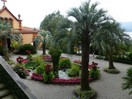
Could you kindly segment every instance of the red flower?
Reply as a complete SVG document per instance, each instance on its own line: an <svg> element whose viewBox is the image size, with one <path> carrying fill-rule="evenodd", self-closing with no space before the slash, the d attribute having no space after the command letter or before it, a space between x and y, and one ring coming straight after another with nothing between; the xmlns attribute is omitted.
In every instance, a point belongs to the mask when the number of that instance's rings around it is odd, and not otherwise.
<svg viewBox="0 0 132 99"><path fill-rule="evenodd" d="M50 64L46 64L45 67L45 72L48 73L52 71L51 65Z"/></svg>
<svg viewBox="0 0 132 99"><path fill-rule="evenodd" d="M23 60L23 58L19 56L16 60L17 60L18 63L21 63Z"/></svg>
<svg viewBox="0 0 132 99"><path fill-rule="evenodd" d="M27 55L28 54L31 54L31 50L26 50Z"/></svg>

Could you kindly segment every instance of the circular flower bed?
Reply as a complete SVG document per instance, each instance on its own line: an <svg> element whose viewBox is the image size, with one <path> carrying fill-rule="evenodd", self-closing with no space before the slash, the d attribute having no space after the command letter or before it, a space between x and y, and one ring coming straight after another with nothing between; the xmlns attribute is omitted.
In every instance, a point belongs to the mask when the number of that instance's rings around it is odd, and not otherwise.
<svg viewBox="0 0 132 99"><path fill-rule="evenodd" d="M121 72L117 69L116 68L114 69L105 68L104 71L108 73L115 74L117 74Z"/></svg>

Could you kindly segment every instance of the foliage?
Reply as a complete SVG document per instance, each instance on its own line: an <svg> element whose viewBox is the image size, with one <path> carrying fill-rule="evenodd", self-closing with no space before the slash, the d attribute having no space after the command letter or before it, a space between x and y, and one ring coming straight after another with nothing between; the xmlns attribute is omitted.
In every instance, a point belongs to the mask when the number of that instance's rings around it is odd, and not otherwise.
<svg viewBox="0 0 132 99"><path fill-rule="evenodd" d="M7 61L9 65L12 65L16 63L12 60L8 60L10 61Z"/></svg>
<svg viewBox="0 0 132 99"><path fill-rule="evenodd" d="M24 67L20 66L16 66L12 69L22 78L25 79L27 77L27 73Z"/></svg>
<svg viewBox="0 0 132 99"><path fill-rule="evenodd" d="M38 65L33 61L28 61L28 62L24 64L24 67L27 69L33 69L34 70Z"/></svg>
<svg viewBox="0 0 132 99"><path fill-rule="evenodd" d="M114 69L105 68L104 71L112 74L117 74L121 72L117 69L116 68Z"/></svg>
<svg viewBox="0 0 132 99"><path fill-rule="evenodd" d="M44 18L40 25L40 29L48 31L53 35L55 34L55 31L57 27L57 25L59 21L62 17L62 16L59 11L57 12L55 12L48 15Z"/></svg>
<svg viewBox="0 0 132 99"><path fill-rule="evenodd" d="M12 40L11 43L11 47L13 51L17 51L20 45L19 42L15 41L17 40Z"/></svg>
<svg viewBox="0 0 132 99"><path fill-rule="evenodd" d="M68 76L73 77L78 77L79 76L80 66L78 64L72 63L71 69L68 69L67 72Z"/></svg>
<svg viewBox="0 0 132 99"><path fill-rule="evenodd" d="M96 70L95 68L90 69L89 73L89 77L93 78L94 79L98 79L100 76L100 72L98 68L96 66Z"/></svg>
<svg viewBox="0 0 132 99"><path fill-rule="evenodd" d="M53 72L56 78L57 76L58 78L58 71L59 61L61 54L61 50L58 48L52 46L49 50L49 53L51 56L53 64Z"/></svg>
<svg viewBox="0 0 132 99"><path fill-rule="evenodd" d="M0 19L0 37L2 41L3 51L4 56L5 60L9 60L8 51L7 37L9 37L11 30L11 23L5 20Z"/></svg>
<svg viewBox="0 0 132 99"><path fill-rule="evenodd" d="M43 74L44 82L46 83L50 83L53 77L52 66L50 64L46 64L44 68L44 70L45 70Z"/></svg>
<svg viewBox="0 0 132 99"><path fill-rule="evenodd" d="M96 91L91 88L90 90L86 91L81 91L81 90L80 86L77 86L74 90L74 94L77 98L78 99L94 99L96 96L97 95Z"/></svg>
<svg viewBox="0 0 132 99"><path fill-rule="evenodd" d="M51 72L48 74L47 75L44 71L43 76L45 84L46 83L51 83L51 81L53 78L54 77L53 72Z"/></svg>
<svg viewBox="0 0 132 99"><path fill-rule="evenodd" d="M126 89L130 90L129 94L132 94L132 68L129 68L127 71L127 73L125 77L123 77L124 81L123 85L122 83L122 87L124 90L128 90Z"/></svg>
<svg viewBox="0 0 132 99"><path fill-rule="evenodd" d="M130 52L128 56L132 61L132 52Z"/></svg>
<svg viewBox="0 0 132 99"><path fill-rule="evenodd" d="M33 45L29 44L23 44L25 45L21 45L18 50L18 54L27 55L27 53L28 55L27 50L32 52L31 53L31 54L35 54L37 52L36 49Z"/></svg>
<svg viewBox="0 0 132 99"><path fill-rule="evenodd" d="M68 16L70 16L76 19L76 21L74 25L76 32L77 35L79 35L81 43L82 51L82 76L81 74L82 81L81 86L81 90L89 90L90 88L88 81L86 78L87 77L88 77L89 72L87 68L87 65L89 62L90 47L91 41L96 34L98 30L102 25L103 21L104 23L105 21L111 19L106 15L106 11L105 11L102 9L97 9L98 3L95 3L91 4L91 0L89 0L87 1L82 3L82 5L78 8L73 8L68 12Z"/></svg>
<svg viewBox="0 0 132 99"><path fill-rule="evenodd" d="M64 70L68 68L71 68L71 62L69 58L61 58L59 62L59 68L63 70L64 68Z"/></svg>
<svg viewBox="0 0 132 99"><path fill-rule="evenodd" d="M52 70L52 66L50 64L46 64L44 68L45 72L43 74L44 82L46 83L50 83L54 76Z"/></svg>
<svg viewBox="0 0 132 99"><path fill-rule="evenodd" d="M43 64L37 67L36 68L36 72L37 74L41 74L41 76L44 72L44 65Z"/></svg>

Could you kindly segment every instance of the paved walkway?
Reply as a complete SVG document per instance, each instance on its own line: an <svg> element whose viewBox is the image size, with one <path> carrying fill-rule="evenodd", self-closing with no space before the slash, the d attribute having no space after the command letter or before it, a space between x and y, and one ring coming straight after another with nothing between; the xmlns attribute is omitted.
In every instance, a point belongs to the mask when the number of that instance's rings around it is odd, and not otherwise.
<svg viewBox="0 0 132 99"><path fill-rule="evenodd" d="M90 64L93 61L98 63L98 65L100 68L101 76L100 80L98 80L94 82L90 83L90 86L96 90L98 94L98 95L97 99L132 99L132 95L128 95L128 92L130 91L122 91L122 88L121 88L123 81L122 77L125 76L126 72L126 70L130 67L132 67L132 65L123 64L119 63L114 63L115 67L119 69L122 72L119 74L115 74L117 75L111 74L106 73L102 70L108 66L108 62L103 60L99 60L94 58L91 56L90 57ZM23 79L23 81L35 94L38 98L39 99L72 99L73 94L72 93L73 89L77 86L73 85L48 85L41 82L30 80ZM77 59L81 59L81 57L80 56L72 55L62 54L62 56L64 56L68 57L72 60ZM15 60L15 58L18 56L12 56L11 58ZM41 51L40 51L37 53L41 54Z"/></svg>

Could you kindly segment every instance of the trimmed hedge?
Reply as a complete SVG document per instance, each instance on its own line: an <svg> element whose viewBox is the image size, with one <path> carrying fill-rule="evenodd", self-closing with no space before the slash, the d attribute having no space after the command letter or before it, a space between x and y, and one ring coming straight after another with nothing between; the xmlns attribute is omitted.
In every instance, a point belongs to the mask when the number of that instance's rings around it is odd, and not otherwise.
<svg viewBox="0 0 132 99"><path fill-rule="evenodd" d="M22 45L19 47L17 55L18 54L26 55L29 54L27 51L31 51L31 54L33 54L37 53L37 51L35 47L33 45L29 44L26 44Z"/></svg>

